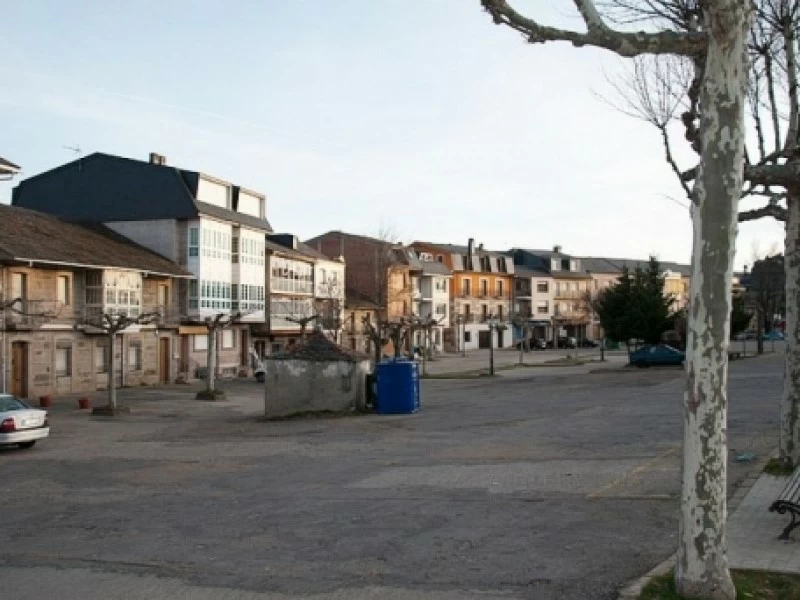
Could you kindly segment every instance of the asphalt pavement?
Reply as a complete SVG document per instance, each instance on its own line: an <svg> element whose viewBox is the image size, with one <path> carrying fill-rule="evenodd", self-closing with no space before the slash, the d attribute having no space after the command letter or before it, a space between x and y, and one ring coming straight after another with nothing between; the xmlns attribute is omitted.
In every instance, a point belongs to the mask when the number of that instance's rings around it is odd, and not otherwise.
<svg viewBox="0 0 800 600"><path fill-rule="evenodd" d="M623 583L645 572L675 551L680 473L682 372L672 369L598 373L542 372L532 368L511 378L423 381L423 411L415 414L261 422L262 387L251 381L228 384L228 403L197 402L187 388L121 390L120 397L134 408L131 417L109 421L90 417L70 405L57 405L52 412L53 436L30 451L0 450L3 509L0 518L0 599L21 600L48 597L66 600L173 598L251 600L303 598L360 599L612 598ZM764 457L775 448L781 376L780 355L734 362L731 366L729 440L732 451ZM731 489L746 478L754 464L730 462Z"/></svg>

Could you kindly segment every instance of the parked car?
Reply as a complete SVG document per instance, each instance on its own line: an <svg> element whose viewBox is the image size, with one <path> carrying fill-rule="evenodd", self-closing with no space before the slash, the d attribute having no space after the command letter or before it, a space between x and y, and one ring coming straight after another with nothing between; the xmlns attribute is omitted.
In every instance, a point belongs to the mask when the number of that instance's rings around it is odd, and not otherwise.
<svg viewBox="0 0 800 600"><path fill-rule="evenodd" d="M580 346L586 348L594 348L599 347L599 343L593 340L587 339L582 339L580 343Z"/></svg>
<svg viewBox="0 0 800 600"><path fill-rule="evenodd" d="M10 395L2 394L0 398L0 445L16 445L25 449L33 447L38 440L48 437L49 433L49 426L48 413L43 410L32 408L22 400Z"/></svg>
<svg viewBox="0 0 800 600"><path fill-rule="evenodd" d="M660 344L656 345L646 345L629 354L629 361L632 366L644 367L660 365L681 365L685 359L685 354L681 351L665 344Z"/></svg>
<svg viewBox="0 0 800 600"><path fill-rule="evenodd" d="M763 334L762 339L765 341L783 341L784 337L783 333L777 330L773 330L773 331Z"/></svg>
<svg viewBox="0 0 800 600"><path fill-rule="evenodd" d="M531 349L536 350L546 350L548 346L546 339L530 339L530 345Z"/></svg>

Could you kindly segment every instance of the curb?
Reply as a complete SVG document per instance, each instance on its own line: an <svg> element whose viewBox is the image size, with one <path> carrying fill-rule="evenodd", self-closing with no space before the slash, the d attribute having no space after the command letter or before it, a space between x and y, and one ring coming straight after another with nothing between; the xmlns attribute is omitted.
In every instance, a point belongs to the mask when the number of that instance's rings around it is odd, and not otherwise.
<svg viewBox="0 0 800 600"><path fill-rule="evenodd" d="M625 584L618 593L618 600L638 600L644 587L654 578L659 577L674 569L677 563L677 553L674 553L645 574ZM728 499L728 514L733 513L761 475L765 466L770 459L777 457L777 452L756 462L754 468L742 481Z"/></svg>

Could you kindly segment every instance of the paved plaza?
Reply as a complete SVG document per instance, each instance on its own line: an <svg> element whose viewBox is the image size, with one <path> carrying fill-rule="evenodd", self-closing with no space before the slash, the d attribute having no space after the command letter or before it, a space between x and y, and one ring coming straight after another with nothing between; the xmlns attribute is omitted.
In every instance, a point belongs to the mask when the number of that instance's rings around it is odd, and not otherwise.
<svg viewBox="0 0 800 600"><path fill-rule="evenodd" d="M682 372L674 369L593 372L588 368L518 369L495 379L423 380L423 410L416 414L261 422L264 389L251 380L227 383L229 402L197 402L190 387L125 389L119 396L134 409L130 418L108 421L90 417L70 401L59 399L52 411L52 437L29 451L0 450L4 502L0 535L0 599L21 600L49 597L67 600L171 598L250 600L327 599L613 599L622 585L646 572L673 553L676 541L680 471ZM756 454L757 461L730 464L731 494L775 448L782 362L777 355L732 363L729 438L732 452Z"/></svg>

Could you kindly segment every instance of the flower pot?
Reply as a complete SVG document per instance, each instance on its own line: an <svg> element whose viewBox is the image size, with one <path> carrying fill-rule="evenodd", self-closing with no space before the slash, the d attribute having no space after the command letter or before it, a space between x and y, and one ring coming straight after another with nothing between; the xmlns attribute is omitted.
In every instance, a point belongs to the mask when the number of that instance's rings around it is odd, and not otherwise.
<svg viewBox="0 0 800 600"><path fill-rule="evenodd" d="M40 403L40 407L47 408L45 407L50 407L52 404L52 396L50 395L44 395L39 398Z"/></svg>
<svg viewBox="0 0 800 600"><path fill-rule="evenodd" d="M86 397L82 397L78 399L79 408L83 410L91 408L91 402L90 398Z"/></svg>

